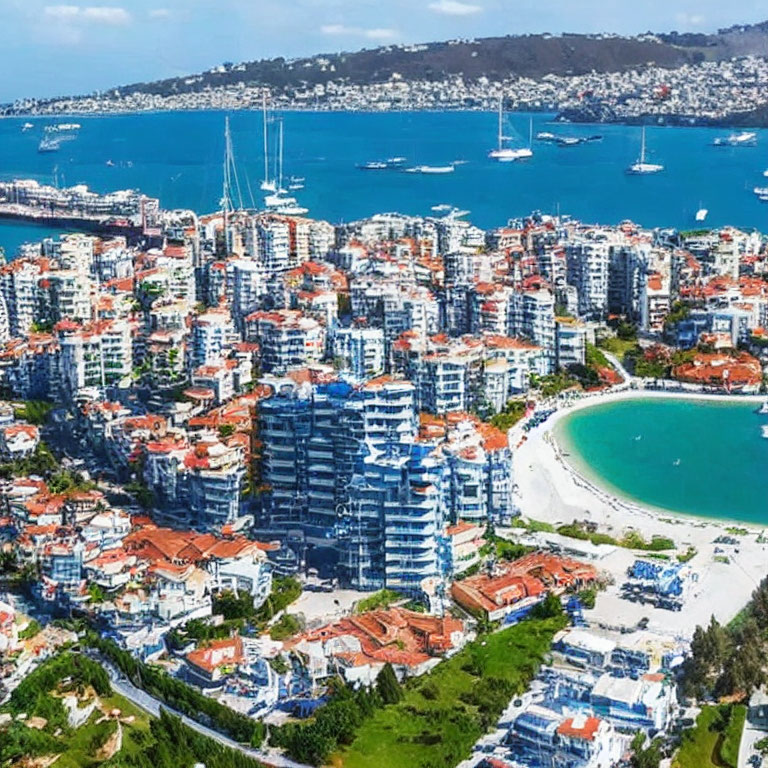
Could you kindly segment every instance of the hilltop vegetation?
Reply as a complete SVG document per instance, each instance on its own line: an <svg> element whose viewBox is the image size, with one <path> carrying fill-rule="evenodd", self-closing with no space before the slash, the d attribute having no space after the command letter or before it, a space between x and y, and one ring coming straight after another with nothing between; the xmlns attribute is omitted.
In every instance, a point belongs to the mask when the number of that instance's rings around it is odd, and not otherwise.
<svg viewBox="0 0 768 768"><path fill-rule="evenodd" d="M113 692L106 672L100 664L83 655L66 651L45 662L23 679L1 711L12 716L13 720L0 729L0 767L11 768L46 764L54 758L57 768L189 768L202 762L209 768L261 768L257 761L212 740L183 725L180 719L162 711L158 719L151 718L127 700ZM73 724L64 703L64 695L77 696L77 709L93 708L83 723Z"/></svg>
<svg viewBox="0 0 768 768"><path fill-rule="evenodd" d="M547 75L578 75L592 72L603 73L624 71L652 64L667 68L752 54L763 56L768 48L768 23L721 30L714 34L681 34L674 32L624 37L616 35L551 34L513 35L465 40L455 40L414 45L390 45L354 52L328 53L296 59L275 58L257 60L235 64L228 62L205 72L149 82L139 82L113 89L109 93L115 95L145 94L163 96L193 93L241 84L267 86L278 94L334 82L357 85L381 83L396 77L406 80L438 81L460 75L469 81L485 77L494 80L517 77L539 79Z"/></svg>
<svg viewBox="0 0 768 768"><path fill-rule="evenodd" d="M513 627L482 636L451 658L441 663L431 672L398 686L392 675L383 679L372 691L351 691L341 686L335 697L309 721L270 730L272 744L284 747L293 759L318 765L329 762L349 768L440 768L457 763L467 757L474 742L494 724L511 699L527 688L550 647L553 635L565 624L561 615L548 618L533 618Z"/></svg>

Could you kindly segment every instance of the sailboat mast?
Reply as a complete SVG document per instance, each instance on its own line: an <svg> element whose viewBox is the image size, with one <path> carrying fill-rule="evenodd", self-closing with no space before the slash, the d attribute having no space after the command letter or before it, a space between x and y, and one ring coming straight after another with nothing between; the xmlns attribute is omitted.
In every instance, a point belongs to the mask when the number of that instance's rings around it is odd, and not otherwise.
<svg viewBox="0 0 768 768"><path fill-rule="evenodd" d="M229 177L230 169L230 136L229 119L227 115L225 118L225 147L223 173L222 206L224 242L225 254L228 253L228 218L230 194L230 181Z"/></svg>
<svg viewBox="0 0 768 768"><path fill-rule="evenodd" d="M503 95L499 97L498 114L498 149L501 150L502 148L503 134Z"/></svg>
<svg viewBox="0 0 768 768"><path fill-rule="evenodd" d="M222 209L223 211L225 235L226 236L227 217L229 204L229 197L230 191L229 186L229 172L230 164L229 160L230 144L230 138L229 119L227 115L225 118L225 147L223 171Z"/></svg>
<svg viewBox="0 0 768 768"><path fill-rule="evenodd" d="M264 184L267 185L269 181L268 153L267 115L266 92L263 95L263 143L264 165Z"/></svg>
<svg viewBox="0 0 768 768"><path fill-rule="evenodd" d="M532 149L533 129L533 119L531 116L529 119L529 149Z"/></svg>
<svg viewBox="0 0 768 768"><path fill-rule="evenodd" d="M643 125L641 135L641 155L640 160L641 164L645 164L646 142L646 129Z"/></svg>
<svg viewBox="0 0 768 768"><path fill-rule="evenodd" d="M284 144L283 131L283 122L281 118L279 129L279 176L278 189L282 191L283 185L283 148Z"/></svg>

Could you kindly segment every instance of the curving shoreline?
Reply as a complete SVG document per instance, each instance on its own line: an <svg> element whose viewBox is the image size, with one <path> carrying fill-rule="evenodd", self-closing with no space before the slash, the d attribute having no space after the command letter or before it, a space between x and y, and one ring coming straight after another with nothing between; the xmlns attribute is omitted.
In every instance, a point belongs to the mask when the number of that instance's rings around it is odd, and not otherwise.
<svg viewBox="0 0 768 768"><path fill-rule="evenodd" d="M733 519L699 516L687 512L654 506L623 494L602 478L590 477L589 472L564 456L562 446L556 434L557 425L569 415L578 411L625 400L674 399L761 405L767 399L760 395L724 395L712 393L626 389L584 397L562 406L546 421L529 432L525 441L515 449L513 458L520 510L524 515L553 522L569 522L573 519L590 519L601 528L616 532L628 528L658 528L673 525L679 537L681 525L698 529L716 527L724 529L736 525L757 533L768 528L768 522L762 524Z"/></svg>
<svg viewBox="0 0 768 768"><path fill-rule="evenodd" d="M695 554L688 564L697 574L696 584L682 612L671 612L648 605L639 605L622 599L620 585L633 558L647 554L618 547L597 561L612 582L594 609L587 611L589 620L601 625L634 627L641 618L650 618L650 627L657 632L690 639L697 625L706 625L713 615L723 624L735 617L764 576L768 554L768 544L765 538L766 526L738 521L700 517L650 506L624 499L592 482L566 461L552 433L558 422L575 411L627 399L662 398L703 399L758 404L766 398L751 396L726 396L695 393L646 392L631 390L588 396L558 410L547 421L530 431L527 438L513 453L517 503L524 516L556 525L584 519L597 525L598 530L618 538L631 528L648 540L657 535L673 539L678 554L695 548ZM717 540L733 527L743 529L743 533L729 533L737 542L724 548Z"/></svg>

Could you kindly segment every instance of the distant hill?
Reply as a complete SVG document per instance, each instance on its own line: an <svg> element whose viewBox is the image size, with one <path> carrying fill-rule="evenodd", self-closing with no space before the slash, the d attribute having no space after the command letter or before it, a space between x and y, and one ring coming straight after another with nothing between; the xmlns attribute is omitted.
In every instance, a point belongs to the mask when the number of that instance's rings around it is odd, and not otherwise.
<svg viewBox="0 0 768 768"><path fill-rule="evenodd" d="M411 45L392 45L350 53L326 54L291 60L280 58L224 65L200 74L129 85L119 88L120 94L143 93L167 96L235 84L264 85L280 91L337 81L363 85L386 81L396 74L406 80L421 79L439 81L447 77L459 75L472 80L483 77L496 80L511 77L540 78L548 74L558 75L617 72L650 64L673 68L686 64L752 54L768 55L768 21L755 25L733 27L710 34L650 33L633 37L572 34L554 36L546 34L498 37Z"/></svg>

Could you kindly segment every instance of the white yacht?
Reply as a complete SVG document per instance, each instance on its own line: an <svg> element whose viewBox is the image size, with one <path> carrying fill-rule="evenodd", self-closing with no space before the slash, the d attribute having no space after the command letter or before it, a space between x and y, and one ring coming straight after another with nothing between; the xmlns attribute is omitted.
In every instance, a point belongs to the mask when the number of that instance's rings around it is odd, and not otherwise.
<svg viewBox="0 0 768 768"><path fill-rule="evenodd" d="M704 208L700 208L695 215L695 220L698 222L704 222L708 215L708 209Z"/></svg>
<svg viewBox="0 0 768 768"><path fill-rule="evenodd" d="M714 140L713 145L716 146L741 147L752 147L757 145L757 134L754 132L742 132L740 133L733 133L726 137L719 137Z"/></svg>
<svg viewBox="0 0 768 768"><path fill-rule="evenodd" d="M287 216L302 216L308 214L308 208L299 205L295 198L278 193L277 194L268 196L265 202L268 211Z"/></svg>
<svg viewBox="0 0 768 768"><path fill-rule="evenodd" d="M308 209L300 205L295 197L289 195L283 187L283 166L284 140L283 123L280 119L278 131L278 162L276 179L270 180L270 184L274 184L274 189L265 189L262 183L262 190L269 192L264 199L264 208L273 213L290 216L300 216L308 213ZM290 188L303 188L303 177L290 177L296 182ZM265 171L268 166L265 162Z"/></svg>
<svg viewBox="0 0 768 768"><path fill-rule="evenodd" d="M452 163L448 165L441 166L421 165L405 169L405 172L410 173L430 175L436 175L452 173L455 171L455 167Z"/></svg>
<svg viewBox="0 0 768 768"><path fill-rule="evenodd" d="M403 168L407 159L403 157L393 157L385 160L370 161L362 163L357 166L360 170L399 170Z"/></svg>
<svg viewBox="0 0 768 768"><path fill-rule="evenodd" d="M529 128L529 146L520 148L507 147L503 143L510 138L503 135L503 97L499 97L498 114L497 147L489 151L488 157L499 162L512 162L533 157L532 142L532 119L531 117Z"/></svg>
<svg viewBox="0 0 768 768"><path fill-rule="evenodd" d="M646 161L646 130L644 125L642 129L641 148L640 156L635 163L628 167L626 172L631 175L642 175L658 173L664 170L664 166L660 164L650 163Z"/></svg>
<svg viewBox="0 0 768 768"><path fill-rule="evenodd" d="M763 425L762 428L762 437L768 439L768 425Z"/></svg>

